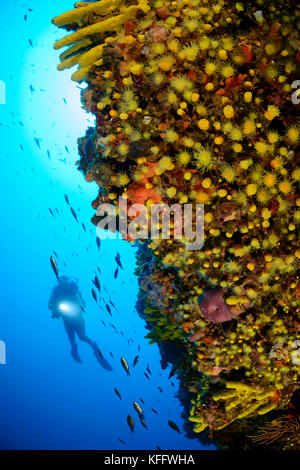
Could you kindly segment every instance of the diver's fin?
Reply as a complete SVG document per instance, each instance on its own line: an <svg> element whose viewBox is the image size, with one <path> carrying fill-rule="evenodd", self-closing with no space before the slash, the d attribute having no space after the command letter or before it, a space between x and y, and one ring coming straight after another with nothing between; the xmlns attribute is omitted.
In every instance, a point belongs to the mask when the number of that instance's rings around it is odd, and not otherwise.
<svg viewBox="0 0 300 470"><path fill-rule="evenodd" d="M82 363L82 361L78 353L77 346L78 345L74 345L71 350L71 354L74 360L79 363Z"/></svg>
<svg viewBox="0 0 300 470"><path fill-rule="evenodd" d="M93 346L93 350L98 363L102 366L105 370L112 371L113 369L106 359L103 356L101 352L101 357L99 353L100 351L98 347L96 341Z"/></svg>

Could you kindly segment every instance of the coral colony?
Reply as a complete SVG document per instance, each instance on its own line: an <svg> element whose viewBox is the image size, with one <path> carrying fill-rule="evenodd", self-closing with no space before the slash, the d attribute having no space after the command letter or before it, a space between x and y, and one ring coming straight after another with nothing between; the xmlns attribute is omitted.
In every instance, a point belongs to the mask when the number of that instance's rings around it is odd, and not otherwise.
<svg viewBox="0 0 300 470"><path fill-rule="evenodd" d="M118 212L119 196L125 198L128 204L143 204L150 210L153 204L204 204L204 247L197 251L187 249L188 240L171 237L176 225L170 221L170 239L140 240L137 270L151 342L176 345L182 352L175 369L187 394L192 395L186 429L193 428L200 438L211 437L223 448L243 448L300 449L300 397L298 380L300 367L299 277L297 271L300 255L297 234L300 218L299 169L299 101L295 83L300 77L300 10L295 1L174 0L103 0L99 2L78 2L75 9L53 19L54 24L67 30L69 34L55 43L55 50L68 46L60 56L59 70L79 66L72 76L73 81L86 81L87 87L81 92L84 109L95 114L96 123L79 142L80 159L78 166L88 180L99 184L99 195L92 205L96 209L102 203L113 204ZM96 226L101 218L95 214L93 221Z"/></svg>

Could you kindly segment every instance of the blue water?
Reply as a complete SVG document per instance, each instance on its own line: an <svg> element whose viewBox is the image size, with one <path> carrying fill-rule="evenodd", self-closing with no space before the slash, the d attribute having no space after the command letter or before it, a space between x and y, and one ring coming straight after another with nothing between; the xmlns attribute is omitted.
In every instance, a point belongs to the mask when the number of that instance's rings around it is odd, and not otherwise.
<svg viewBox="0 0 300 470"><path fill-rule="evenodd" d="M181 407L176 397L178 381L173 388L168 377L170 369L161 370L158 347L147 343L145 325L135 310L138 287L134 274L135 250L129 243L118 240L103 240L100 252L96 245L96 231L90 220L94 212L90 204L97 194L97 186L86 182L74 165L78 158L76 140L94 120L81 109L79 87L70 81L70 71L57 72L58 53L52 50L52 45L63 33L51 25L50 18L73 7L72 0L12 1L2 4L1 43L1 80L6 86L6 101L1 96L0 115L1 157L0 161L1 239L1 298L0 339L6 343L6 365L0 365L0 449L153 449L201 449L199 441L188 439L169 428L168 419L174 420L182 431ZM70 346L61 320L53 320L47 306L55 278L48 261L54 250L57 254L60 273L78 277L80 289L86 301L86 333L96 341L114 370L110 373L100 367L87 344L79 342L79 351L83 364L75 363L70 354ZM102 291L104 302L111 298L119 311L112 309L113 317L109 316L101 300L98 307L91 295L92 281L98 265L101 270L100 282L109 292ZM138 344L141 348L139 364L128 378L119 362L122 355L131 364L138 351ZM145 401L144 412L149 430L142 427L132 406L141 397ZM125 268L115 281L113 274L116 266L114 258L118 250ZM131 434L125 419L129 413L135 418L136 431ZM75 221L64 198L66 192L80 222ZM152 372L151 382L143 375L148 363ZM114 394L113 387L120 389L122 401ZM126 441L126 448L119 442L118 437ZM81 223L85 223L87 234L83 230ZM160 393L156 386L161 386L164 392ZM49 207L54 211L55 217L50 214ZM159 415L150 411L153 406ZM34 139L39 139L40 149ZM134 343L127 344L130 337Z"/></svg>

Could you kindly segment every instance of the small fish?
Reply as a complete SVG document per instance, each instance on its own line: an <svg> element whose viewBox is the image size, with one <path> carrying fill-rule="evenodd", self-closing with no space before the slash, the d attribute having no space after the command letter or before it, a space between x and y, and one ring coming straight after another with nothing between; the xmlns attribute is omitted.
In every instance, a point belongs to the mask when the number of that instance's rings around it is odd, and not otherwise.
<svg viewBox="0 0 300 470"><path fill-rule="evenodd" d="M86 232L86 228L83 222L82 224L81 224L84 231L85 232Z"/></svg>
<svg viewBox="0 0 300 470"><path fill-rule="evenodd" d="M75 210L71 207L70 209L72 214L76 221L77 223L78 221L77 215L75 211Z"/></svg>
<svg viewBox="0 0 300 470"><path fill-rule="evenodd" d="M115 258L115 260L120 268L123 269L124 269L121 262L120 255L117 251L117 254Z"/></svg>
<svg viewBox="0 0 300 470"><path fill-rule="evenodd" d="M65 194L64 193L64 197L67 204L70 205L68 196Z"/></svg>
<svg viewBox="0 0 300 470"><path fill-rule="evenodd" d="M64 101L65 105L67 105L67 101L66 98L63 98L63 103Z"/></svg>
<svg viewBox="0 0 300 470"><path fill-rule="evenodd" d="M125 441L119 438L118 437L118 441L124 445L126 445Z"/></svg>
<svg viewBox="0 0 300 470"><path fill-rule="evenodd" d="M39 139L35 137L34 136L34 140L36 144L39 149L41 148L40 145Z"/></svg>
<svg viewBox="0 0 300 470"><path fill-rule="evenodd" d="M127 423L132 433L133 432L134 432L135 423L133 417L130 415L128 415L127 418Z"/></svg>
<svg viewBox="0 0 300 470"><path fill-rule="evenodd" d="M143 425L145 429L149 429L148 428L143 418L140 417L140 421L142 425Z"/></svg>
<svg viewBox="0 0 300 470"><path fill-rule="evenodd" d="M113 358L114 358L113 354L114 353L110 352L110 356Z"/></svg>
<svg viewBox="0 0 300 470"><path fill-rule="evenodd" d="M49 161L51 157L50 155L50 151L48 150L47 150L47 154Z"/></svg>
<svg viewBox="0 0 300 470"><path fill-rule="evenodd" d="M168 424L170 427L172 429L180 434L181 433L177 425L173 421L169 420L168 419Z"/></svg>
<svg viewBox="0 0 300 470"><path fill-rule="evenodd" d="M93 289L92 288L91 292L94 299L97 304L97 295L95 290Z"/></svg>
<svg viewBox="0 0 300 470"><path fill-rule="evenodd" d="M106 308L109 314L112 316L111 310L108 304L106 304Z"/></svg>
<svg viewBox="0 0 300 470"><path fill-rule="evenodd" d="M174 376L177 370L177 367L174 366L170 372L168 377L169 379Z"/></svg>
<svg viewBox="0 0 300 470"><path fill-rule="evenodd" d="M145 404L144 400L141 398L138 399L142 402L141 403Z"/></svg>
<svg viewBox="0 0 300 470"><path fill-rule="evenodd" d="M158 389L162 394L163 391L161 387L159 386L158 385Z"/></svg>
<svg viewBox="0 0 300 470"><path fill-rule="evenodd" d="M143 418L143 413L142 409L139 404L135 401L133 402L133 406L135 410L138 414L140 418Z"/></svg>
<svg viewBox="0 0 300 470"><path fill-rule="evenodd" d="M130 375L129 368L128 364L125 358L122 357L121 359L121 363L124 369L127 373L128 377Z"/></svg>
<svg viewBox="0 0 300 470"><path fill-rule="evenodd" d="M117 267L114 273L114 279L116 279L118 275L119 272L118 267Z"/></svg>
<svg viewBox="0 0 300 470"><path fill-rule="evenodd" d="M27 15L25 13L24 18L25 23L27 20Z"/></svg>
<svg viewBox="0 0 300 470"><path fill-rule="evenodd" d="M103 358L103 355L100 349L98 349L98 351L100 358Z"/></svg>
<svg viewBox="0 0 300 470"><path fill-rule="evenodd" d="M67 153L70 153L68 148L69 147L65 146L65 151L66 149Z"/></svg>
<svg viewBox="0 0 300 470"><path fill-rule="evenodd" d="M99 278L96 276L95 275L94 282L94 283L96 287L99 291L100 292L101 292L101 288Z"/></svg>
<svg viewBox="0 0 300 470"><path fill-rule="evenodd" d="M147 364L147 368L145 369L150 373L148 374L152 375L151 370L150 372L149 364Z"/></svg>
<svg viewBox="0 0 300 470"><path fill-rule="evenodd" d="M51 215L54 217L54 214L51 208L48 208Z"/></svg>
<svg viewBox="0 0 300 470"><path fill-rule="evenodd" d="M150 379L147 373L145 371L144 373L145 377L150 381Z"/></svg>
<svg viewBox="0 0 300 470"><path fill-rule="evenodd" d="M30 85L30 89L31 93L34 93L35 91L35 89L31 83Z"/></svg>
<svg viewBox="0 0 300 470"><path fill-rule="evenodd" d="M59 282L59 278L57 265L53 257L51 256L50 258L50 262L53 270Z"/></svg>
<svg viewBox="0 0 300 470"><path fill-rule="evenodd" d="M137 364L139 360L139 356L137 355L134 359L133 363L133 367L135 367Z"/></svg>
<svg viewBox="0 0 300 470"><path fill-rule="evenodd" d="M31 47L33 47L33 44L31 39L29 38L28 40Z"/></svg>
<svg viewBox="0 0 300 470"><path fill-rule="evenodd" d="M101 246L101 242L98 236L96 239L96 243L99 250L100 250Z"/></svg>
<svg viewBox="0 0 300 470"><path fill-rule="evenodd" d="M119 398L121 401L122 399L121 395L118 389L116 388L114 388L114 390L116 394Z"/></svg>
<svg viewBox="0 0 300 470"><path fill-rule="evenodd" d="M152 411L157 415L158 415L158 412L153 408L151 408Z"/></svg>
<svg viewBox="0 0 300 470"><path fill-rule="evenodd" d="M156 446L156 449L160 451L163 450L158 446Z"/></svg>

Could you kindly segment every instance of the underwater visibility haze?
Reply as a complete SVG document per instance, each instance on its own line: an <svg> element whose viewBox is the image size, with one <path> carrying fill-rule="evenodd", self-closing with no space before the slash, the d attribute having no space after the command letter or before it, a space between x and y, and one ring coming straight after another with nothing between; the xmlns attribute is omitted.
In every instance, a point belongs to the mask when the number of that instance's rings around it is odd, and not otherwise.
<svg viewBox="0 0 300 470"><path fill-rule="evenodd" d="M3 44L0 83L1 183L2 203L0 355L0 449L97 450L299 450L300 436L299 386L300 348L299 321L299 146L300 136L299 119L300 9L294 1L172 0L103 0L90 2L18 0L2 6L4 17L15 19L2 25ZM124 200L131 211L125 214L127 225L143 213L148 216L155 205L174 205L168 234L148 239L141 221L138 241L121 224ZM205 208L200 232L198 208L184 219L184 236L177 237L178 221L175 205ZM116 236L102 229L101 204L109 204L120 226ZM205 243L201 249L191 246L191 229L199 230Z"/></svg>

